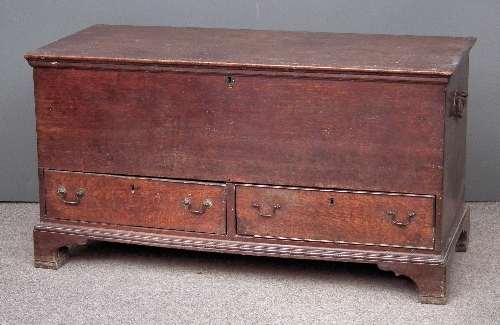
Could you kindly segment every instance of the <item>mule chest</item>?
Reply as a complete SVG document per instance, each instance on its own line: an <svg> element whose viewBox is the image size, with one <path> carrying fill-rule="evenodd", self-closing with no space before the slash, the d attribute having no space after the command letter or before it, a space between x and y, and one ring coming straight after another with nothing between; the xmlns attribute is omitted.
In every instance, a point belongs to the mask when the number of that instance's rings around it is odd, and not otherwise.
<svg viewBox="0 0 500 325"><path fill-rule="evenodd" d="M468 55L475 38L398 36L214 29L96 25L25 55L34 73L39 168L41 221L34 229L34 260L37 267L58 269L68 257L68 247L95 240L214 252L377 264L379 268L410 277L417 284L420 303L445 303L452 253L466 250L470 210L464 202L465 149L468 81Z"/></svg>

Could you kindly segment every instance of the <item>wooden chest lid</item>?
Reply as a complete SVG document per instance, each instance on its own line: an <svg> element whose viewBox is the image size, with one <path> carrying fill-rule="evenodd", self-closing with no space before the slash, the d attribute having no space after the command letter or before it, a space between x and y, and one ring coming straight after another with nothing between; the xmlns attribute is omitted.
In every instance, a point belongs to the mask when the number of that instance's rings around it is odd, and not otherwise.
<svg viewBox="0 0 500 325"><path fill-rule="evenodd" d="M475 42L475 38L412 36L340 34L316 32L267 31L197 28L96 25L24 55L32 66L45 62L55 64L62 62L83 62L97 64L123 63L140 65L229 68L266 70L270 69L287 70L320 71L328 73L373 73L450 76L456 70Z"/></svg>

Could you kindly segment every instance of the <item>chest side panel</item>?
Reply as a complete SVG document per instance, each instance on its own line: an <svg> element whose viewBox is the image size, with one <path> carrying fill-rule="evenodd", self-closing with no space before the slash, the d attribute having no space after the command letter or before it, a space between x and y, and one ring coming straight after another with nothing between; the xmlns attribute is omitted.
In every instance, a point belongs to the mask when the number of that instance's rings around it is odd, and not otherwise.
<svg viewBox="0 0 500 325"><path fill-rule="evenodd" d="M236 76L233 88L227 86L223 75L186 74L56 69L35 69L38 141L40 166L53 169L219 181L389 191L412 193L433 193L439 191L442 177L444 86L406 83L347 81L290 77Z"/></svg>

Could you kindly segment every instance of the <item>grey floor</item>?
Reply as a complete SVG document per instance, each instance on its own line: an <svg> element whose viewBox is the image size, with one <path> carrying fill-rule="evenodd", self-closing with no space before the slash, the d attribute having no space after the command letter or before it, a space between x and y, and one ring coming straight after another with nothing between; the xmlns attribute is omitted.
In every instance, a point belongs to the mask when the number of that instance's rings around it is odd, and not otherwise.
<svg viewBox="0 0 500 325"><path fill-rule="evenodd" d="M456 254L452 265L449 303L443 306L417 304L416 286L409 279L378 270L377 266L340 263L250 257L191 252L120 244L95 242L74 250L68 263L57 271L33 268L32 229L38 219L38 204L22 203L0 203L0 324L253 324L496 324L500 324L500 202L492 203L472 203L470 247L468 252Z"/></svg>

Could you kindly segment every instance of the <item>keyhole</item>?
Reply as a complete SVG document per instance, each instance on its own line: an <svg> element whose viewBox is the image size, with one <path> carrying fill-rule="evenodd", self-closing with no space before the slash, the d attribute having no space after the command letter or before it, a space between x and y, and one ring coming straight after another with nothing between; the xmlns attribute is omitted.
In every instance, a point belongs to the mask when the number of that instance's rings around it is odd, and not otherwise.
<svg viewBox="0 0 500 325"><path fill-rule="evenodd" d="M132 184L130 187L132 195L134 192L135 194L135 185Z"/></svg>
<svg viewBox="0 0 500 325"><path fill-rule="evenodd" d="M330 206L334 206L334 198L330 198L329 200L329 204Z"/></svg>
<svg viewBox="0 0 500 325"><path fill-rule="evenodd" d="M234 77L230 76L226 76L225 79L225 83L228 88L233 88L234 84L235 84L235 80Z"/></svg>

